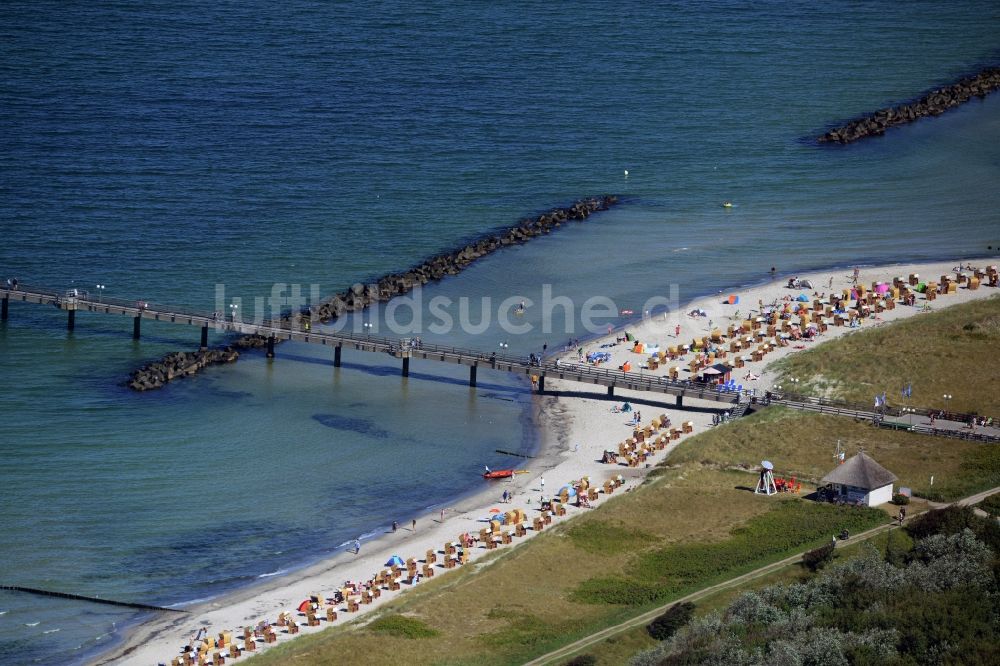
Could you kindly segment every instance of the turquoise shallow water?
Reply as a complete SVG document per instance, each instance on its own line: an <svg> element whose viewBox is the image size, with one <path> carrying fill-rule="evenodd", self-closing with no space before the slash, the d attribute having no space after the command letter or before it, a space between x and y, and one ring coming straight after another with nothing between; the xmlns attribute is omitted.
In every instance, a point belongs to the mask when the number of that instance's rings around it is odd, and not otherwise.
<svg viewBox="0 0 1000 666"><path fill-rule="evenodd" d="M217 283L249 306L277 283L316 284L322 294L400 268L494 228L586 194L620 193L620 207L547 237L491 256L463 274L423 290L424 298L540 298L543 284L577 304L599 294L630 310L677 284L681 300L766 278L770 265L784 272L851 263L982 255L1000 245L1000 98L993 97L852 147L818 147L807 139L842 119L911 97L998 58L1000 18L996 3L873 5L865 3L789 3L773 8L679 2L629 8L593 3L458 8L434 2L417 9L378 4L175 3L168 9L119 2L90 7L4 2L0 17L0 273L48 286L107 287L107 295L214 308ZM119 385L130 369L168 351L194 347L198 330L148 325L134 344L127 321L81 316L71 337L58 311L13 304L11 321L0 327L0 581L165 604L196 600L323 557L344 542L478 488L481 464L503 465L493 449L527 450L535 445L525 417L530 397L513 378L481 372L477 390L467 388L465 370L417 362L404 383L393 360L347 355L339 372L319 350L283 344L273 365L256 355L153 394L133 395ZM114 640L129 613L0 593L0 662L74 661ZM585 334L578 326L544 331L533 307L523 319L537 330L511 336L492 319L481 334L422 332L424 339L523 353Z"/></svg>

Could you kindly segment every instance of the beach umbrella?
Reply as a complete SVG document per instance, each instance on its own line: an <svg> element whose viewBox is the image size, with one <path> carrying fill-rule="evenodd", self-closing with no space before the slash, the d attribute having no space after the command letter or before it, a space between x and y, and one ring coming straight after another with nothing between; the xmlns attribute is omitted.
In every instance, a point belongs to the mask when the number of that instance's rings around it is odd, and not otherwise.
<svg viewBox="0 0 1000 666"><path fill-rule="evenodd" d="M310 610L312 604L311 599L307 599L300 603L298 607L298 611L304 613Z"/></svg>
<svg viewBox="0 0 1000 666"><path fill-rule="evenodd" d="M498 514L503 512L498 508L494 508L496 507L492 508L489 511L490 514Z"/></svg>
<svg viewBox="0 0 1000 666"><path fill-rule="evenodd" d="M808 280L801 280L800 282L800 286L804 288L812 289L813 287L812 283Z"/></svg>
<svg viewBox="0 0 1000 666"><path fill-rule="evenodd" d="M386 562L385 566L391 566L396 565L394 566L400 567L405 566L405 562L400 556L396 555L392 555L388 561Z"/></svg>

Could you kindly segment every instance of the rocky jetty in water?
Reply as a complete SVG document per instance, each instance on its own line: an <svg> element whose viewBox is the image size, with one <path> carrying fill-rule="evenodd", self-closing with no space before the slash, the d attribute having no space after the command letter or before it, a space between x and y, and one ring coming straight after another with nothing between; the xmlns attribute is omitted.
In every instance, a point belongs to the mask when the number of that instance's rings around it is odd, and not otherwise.
<svg viewBox="0 0 1000 666"><path fill-rule="evenodd" d="M983 97L1000 88L1000 67L991 67L948 86L934 90L914 102L880 110L872 114L849 122L845 125L831 130L819 137L818 141L822 143L850 143L868 137L882 135L888 128L912 122L920 118L937 115L968 101L974 97Z"/></svg>
<svg viewBox="0 0 1000 666"><path fill-rule="evenodd" d="M517 225L500 233L491 234L455 250L435 256L406 271L387 275L367 285L356 284L351 288L333 295L302 315L325 323L346 313L360 311L374 303L387 300L407 293L416 287L452 275L456 275L475 261L504 247L524 243L535 237L547 234L565 224L574 221L583 221L595 212L605 210L617 202L617 197L606 196L583 199L566 208L558 208L531 219L523 220Z"/></svg>
<svg viewBox="0 0 1000 666"><path fill-rule="evenodd" d="M548 234L567 223L586 220L593 213L606 210L618 201L617 196L608 195L582 199L567 207L553 209L534 218L522 220L516 225L501 232L493 232L460 248L433 257L405 271L384 276L367 285L356 284L350 288L330 296L306 311L283 317L283 321L290 322L293 317L322 322L328 322L346 313L361 311L375 303L408 293L416 287L457 274L475 261L504 247L524 243L536 237ZM210 365L235 362L239 356L237 349L255 349L267 346L267 338L260 335L243 335L225 348L204 350L197 352L175 352L134 372L127 383L130 388L141 391L159 388L172 380L192 375Z"/></svg>
<svg viewBox="0 0 1000 666"><path fill-rule="evenodd" d="M233 363L238 359L240 353L230 346L222 348L201 350L196 352L171 352L158 361L149 364L133 372L126 385L133 390L142 391L160 388L168 382L178 378L193 375L205 367L216 364Z"/></svg>

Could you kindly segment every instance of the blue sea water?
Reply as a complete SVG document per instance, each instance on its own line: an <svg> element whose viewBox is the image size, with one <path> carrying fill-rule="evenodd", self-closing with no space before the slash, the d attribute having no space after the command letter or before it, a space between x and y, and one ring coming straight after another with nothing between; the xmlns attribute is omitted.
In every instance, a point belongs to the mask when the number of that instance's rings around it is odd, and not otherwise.
<svg viewBox="0 0 1000 666"><path fill-rule="evenodd" d="M472 299L472 322L482 321L482 298L495 299L484 332L423 333L424 339L524 354L586 334L580 328L545 331L534 307L523 319L535 330L512 336L495 321L496 303L509 296L541 302L543 285L578 304L598 294L632 310L676 284L682 300L766 278L770 265L788 273L814 267L990 254L1000 240L1000 97L994 96L850 147L818 146L809 139L839 121L906 99L1000 58L1000 8L995 2L925 3L596 3L420 3L109 3L7 2L0 5L0 276L50 286L90 289L104 283L107 295L215 309L218 285L250 306L278 283L317 285L323 295L403 267L493 229L586 194L620 193L621 206L534 242L493 254L462 274L423 289L422 298ZM462 369L417 361L404 381L394 359L348 354L337 371L323 351L288 343L271 364L257 354L151 394L134 394L120 386L128 371L169 351L196 347L198 330L146 324L141 342L131 341L129 321L81 315L71 336L59 311L14 303L0 330L0 582L165 605L204 598L329 555L345 542L477 489L482 464L505 465L494 449L529 451L535 446L526 388L513 377L483 372L472 390ZM135 615L103 607L0 592L0 663L76 662L112 643ZM380 312L365 318L387 335Z"/></svg>

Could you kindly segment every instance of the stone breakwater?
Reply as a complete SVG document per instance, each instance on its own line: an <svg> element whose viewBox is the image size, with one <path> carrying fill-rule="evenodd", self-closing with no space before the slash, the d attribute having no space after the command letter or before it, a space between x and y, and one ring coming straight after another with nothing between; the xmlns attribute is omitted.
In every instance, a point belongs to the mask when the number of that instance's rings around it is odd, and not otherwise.
<svg viewBox="0 0 1000 666"><path fill-rule="evenodd" d="M357 284L326 299L312 310L306 312L302 315L323 322L328 322L346 313L360 311L375 303L408 293L417 286L452 275L456 275L475 261L504 247L524 243L535 237L547 234L571 221L582 221L595 212L605 210L617 202L617 197L606 196L583 199L566 208L558 208L531 219L523 220L517 225L501 233L491 234L456 250L435 256L404 272L389 274L367 285Z"/></svg>
<svg viewBox="0 0 1000 666"><path fill-rule="evenodd" d="M216 364L233 363L239 358L239 352L231 346L222 348L202 350L195 352L171 352L158 361L149 364L133 372L126 385L133 390L142 391L160 388L168 382L183 377L193 375L205 367Z"/></svg>
<svg viewBox="0 0 1000 666"><path fill-rule="evenodd" d="M974 97L983 97L1000 88L1000 68L992 67L945 87L934 90L915 102L880 110L870 115L850 121L846 125L831 130L819 137L818 141L822 143L849 143L871 136L880 136L888 128L912 122L920 118L937 115L968 101Z"/></svg>
<svg viewBox="0 0 1000 666"><path fill-rule="evenodd" d="M306 311L282 318L283 322L291 323L292 318L323 322L329 322L347 313L361 311L375 303L405 294L417 287L450 275L456 275L475 261L504 247L524 243L536 237L548 234L569 222L586 220L593 213L606 210L618 201L616 196L607 195L602 197L592 197L580 200L567 207L553 209L536 217L523 220L516 225L501 232L491 233L458 249L435 256L405 271L384 276L367 285L359 284L331 296ZM170 381L195 374L203 368L215 364L235 362L239 356L237 349L254 349L266 346L266 338L259 335L243 335L226 348L203 350L196 352L174 352L133 372L127 383L130 388L140 391L160 388Z"/></svg>

